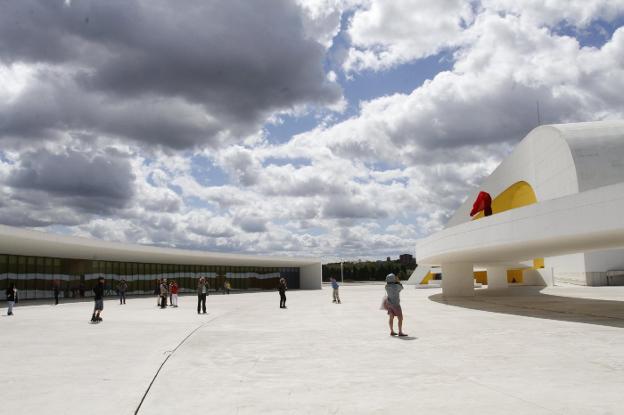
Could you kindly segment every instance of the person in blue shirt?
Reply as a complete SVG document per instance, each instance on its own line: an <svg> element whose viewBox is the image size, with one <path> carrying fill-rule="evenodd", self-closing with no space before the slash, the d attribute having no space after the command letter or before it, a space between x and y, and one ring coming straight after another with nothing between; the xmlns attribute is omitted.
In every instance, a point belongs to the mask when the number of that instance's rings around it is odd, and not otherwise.
<svg viewBox="0 0 624 415"><path fill-rule="evenodd" d="M340 304L341 302L339 295L339 286L335 278L332 277L331 279L331 283L333 291L333 303L335 303Z"/></svg>

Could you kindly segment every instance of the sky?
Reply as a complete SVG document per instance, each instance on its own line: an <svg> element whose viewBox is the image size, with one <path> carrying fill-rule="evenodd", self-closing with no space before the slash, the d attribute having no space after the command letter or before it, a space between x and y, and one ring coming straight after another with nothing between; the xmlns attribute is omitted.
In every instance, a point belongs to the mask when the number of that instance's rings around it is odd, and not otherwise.
<svg viewBox="0 0 624 415"><path fill-rule="evenodd" d="M414 252L416 240L440 229L457 208L537 124L537 101L544 124L624 118L624 0L435 0L189 0L182 3L162 0L0 0L0 223L55 233L124 242L222 252L322 257L325 262L343 259L381 259Z"/></svg>

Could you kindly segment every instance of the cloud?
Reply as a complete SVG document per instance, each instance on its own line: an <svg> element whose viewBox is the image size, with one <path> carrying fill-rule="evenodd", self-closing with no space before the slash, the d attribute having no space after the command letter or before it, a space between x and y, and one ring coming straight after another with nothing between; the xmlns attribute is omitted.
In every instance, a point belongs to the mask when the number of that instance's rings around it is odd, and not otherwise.
<svg viewBox="0 0 624 415"><path fill-rule="evenodd" d="M338 198L329 198L323 210L323 216L327 218L343 219L366 218L382 218L388 215L386 210L376 204L377 200L366 200L351 198L340 197Z"/></svg>
<svg viewBox="0 0 624 415"><path fill-rule="evenodd" d="M239 218L234 221L243 231L251 233L257 233L266 232L267 228L266 224L267 220L263 218L256 216L253 215L249 216L244 216Z"/></svg>
<svg viewBox="0 0 624 415"><path fill-rule="evenodd" d="M583 28L595 21L600 19L608 21L614 20L624 12L624 3L618 0L594 0L590 1L580 0L551 0L547 1L533 0L526 0L522 2L511 0L482 0L482 7L495 12L510 13L520 16L535 25L557 25L562 22L574 27Z"/></svg>
<svg viewBox="0 0 624 415"><path fill-rule="evenodd" d="M382 258L412 251L416 239L439 229L471 190L476 187L537 123L536 102L540 103L542 122L549 123L623 117L624 28L618 29L598 47L582 46L576 35L598 28L590 22L612 21L622 15L618 2L525 2L523 10L504 0L459 3L304 0L288 4L275 0L261 8L256 3L228 2L212 15L206 11L217 3L191 2L174 10L167 3L124 2L128 9L121 13L121 2L71 2L71 8L51 2L6 3L16 8L0 29L0 82L0 132L4 149L0 152L0 222L22 226L41 227L111 240L227 252L357 258ZM306 106L336 104L337 83L360 71L391 71L398 66L443 51L451 64L416 88L350 104L356 111L328 117L319 115L316 125L277 144L262 124L269 118L274 124L285 111L295 120L308 112ZM323 68L344 42L352 54L346 66L328 75ZM288 94L279 95L284 84L295 84ZM233 69L231 73L217 73L221 64ZM179 73L168 59L179 61ZM152 32L162 22L162 34ZM343 30L334 46L341 21ZM36 20L40 25L19 25ZM210 168L196 168L204 161Z"/></svg>
<svg viewBox="0 0 624 415"><path fill-rule="evenodd" d="M38 76L23 88L20 94L12 99L0 103L0 137L11 138L18 142L31 141L61 140L68 135L78 137L82 134L95 137L106 136L137 143L153 144L176 149L188 148L202 142L206 145L219 146L221 125L205 113L201 106L173 97L168 99L144 100L130 97L126 99L116 99L88 90L82 90L68 72L62 69L40 68L37 72Z"/></svg>
<svg viewBox="0 0 624 415"><path fill-rule="evenodd" d="M228 173L231 178L237 183L243 186L251 186L258 183L261 166L259 161L256 158L252 150L241 146L233 146L219 153L219 159L218 163L221 168Z"/></svg>
<svg viewBox="0 0 624 415"><path fill-rule="evenodd" d="M209 238L225 238L234 237L236 234L234 227L229 218L221 217L215 217L204 212L192 212L189 216L188 225L187 229L192 232L198 235Z"/></svg>
<svg viewBox="0 0 624 415"><path fill-rule="evenodd" d="M289 110L302 105L329 105L339 102L341 95L339 84L328 80L323 65L325 47L305 32L303 10L287 0L272 0L261 3L242 1L188 1L181 7L165 1L119 0L100 2L75 0L68 4L61 1L26 0L6 3L0 16L0 62L6 69L18 64L29 64L35 70L31 81L16 99L0 99L3 119L0 125L0 137L47 137L85 130L98 135L117 137L179 149L237 141L242 136L254 133L265 119L275 112ZM32 113L23 111L32 107Z"/></svg>
<svg viewBox="0 0 624 415"><path fill-rule="evenodd" d="M344 67L346 71L356 71L364 69L381 70L438 53L442 49L456 45L460 41L465 27L471 24L474 15L471 3L463 0L440 0L436 1L420 0L406 0L396 1L373 0L367 8L358 9L352 17L348 31L352 41Z"/></svg>
<svg viewBox="0 0 624 415"><path fill-rule="evenodd" d="M134 195L134 178L129 161L125 158L109 154L87 154L71 150L61 153L52 153L42 150L21 154L19 163L7 178L6 185L12 188L15 198L29 201L35 206L43 204L41 199L54 198L63 204L90 213L105 213L125 207Z"/></svg>
<svg viewBox="0 0 624 415"><path fill-rule="evenodd" d="M515 16L534 27L547 26L554 29L566 27L580 32L596 20L613 21L624 13L624 3L618 0L554 0L550 1L532 0L519 2L514 0L487 0L475 1L453 0L430 1L424 0L399 0L390 2L381 0L370 0L364 7L356 8L348 28L352 43L343 66L347 72L356 72L364 70L381 71L444 51L452 51L465 46L469 37L468 32L477 17L492 14L504 17L508 15Z"/></svg>
<svg viewBox="0 0 624 415"><path fill-rule="evenodd" d="M599 48L581 46L575 38L557 34L520 16L482 12L465 32L462 46L454 54L455 61L451 70L441 72L411 92L382 97L361 103L359 114L330 126L321 126L296 136L289 142L272 150L272 154L284 158L306 155L312 162L288 174L295 178L305 169L310 177L323 177L327 172L347 191L333 201L323 202L324 217L357 217L359 210L363 217L381 218L407 214L418 224L418 234L422 235L440 228L470 190L478 185L531 129L537 126L536 106L539 100L542 123L589 121L624 117L624 100L618 92L624 78L622 59L624 47L624 28L617 29L610 40ZM289 187L289 180L275 181L274 194ZM388 200L398 200L397 206L383 212ZM378 173L373 166L378 164L386 166ZM389 178L383 172L388 169L395 171ZM370 211L368 206L374 206L377 211ZM391 190L391 182L398 190Z"/></svg>
<svg viewBox="0 0 624 415"><path fill-rule="evenodd" d="M610 41L599 49L580 46L575 38L555 35L545 28L532 26L512 15L483 14L465 34L471 43L455 53L456 61L452 70L442 72L408 94L397 94L363 102L357 116L328 127L320 127L295 137L289 145L293 152L314 152L314 146L323 146L339 157L360 159L369 162L383 161L392 165L429 165L439 163L468 163L501 157L508 148L537 125L536 104L540 103L542 121L548 123L591 120L621 117L624 112L624 100L614 92L621 83L623 72L620 52L624 39L624 29L617 30Z"/></svg>

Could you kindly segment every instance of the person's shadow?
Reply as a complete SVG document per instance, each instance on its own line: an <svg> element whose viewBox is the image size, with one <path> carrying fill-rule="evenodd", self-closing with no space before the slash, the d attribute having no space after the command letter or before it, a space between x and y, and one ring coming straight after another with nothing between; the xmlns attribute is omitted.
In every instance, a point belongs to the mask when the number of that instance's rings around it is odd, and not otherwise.
<svg viewBox="0 0 624 415"><path fill-rule="evenodd" d="M396 336L396 338L404 341L411 340L416 340L417 338L418 337L411 336L407 335L409 336L404 336L402 337Z"/></svg>

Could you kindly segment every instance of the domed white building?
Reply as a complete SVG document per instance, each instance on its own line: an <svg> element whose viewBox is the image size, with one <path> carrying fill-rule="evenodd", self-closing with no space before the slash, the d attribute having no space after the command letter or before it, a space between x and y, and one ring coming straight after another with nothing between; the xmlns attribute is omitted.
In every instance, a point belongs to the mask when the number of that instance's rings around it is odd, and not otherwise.
<svg viewBox="0 0 624 415"><path fill-rule="evenodd" d="M539 126L531 131L473 194L469 195L448 222L445 229L419 241L415 250L420 271L414 274L411 282L425 282L432 274L426 275L428 266L441 266L443 291L445 295L473 295L473 277L487 284L490 289L506 288L510 282L537 285L549 285L560 282L584 285L608 285L622 283L617 271L624 269L624 167L624 120ZM482 214L471 217L470 212L476 197L481 190L492 196L492 215L484 218Z"/></svg>

